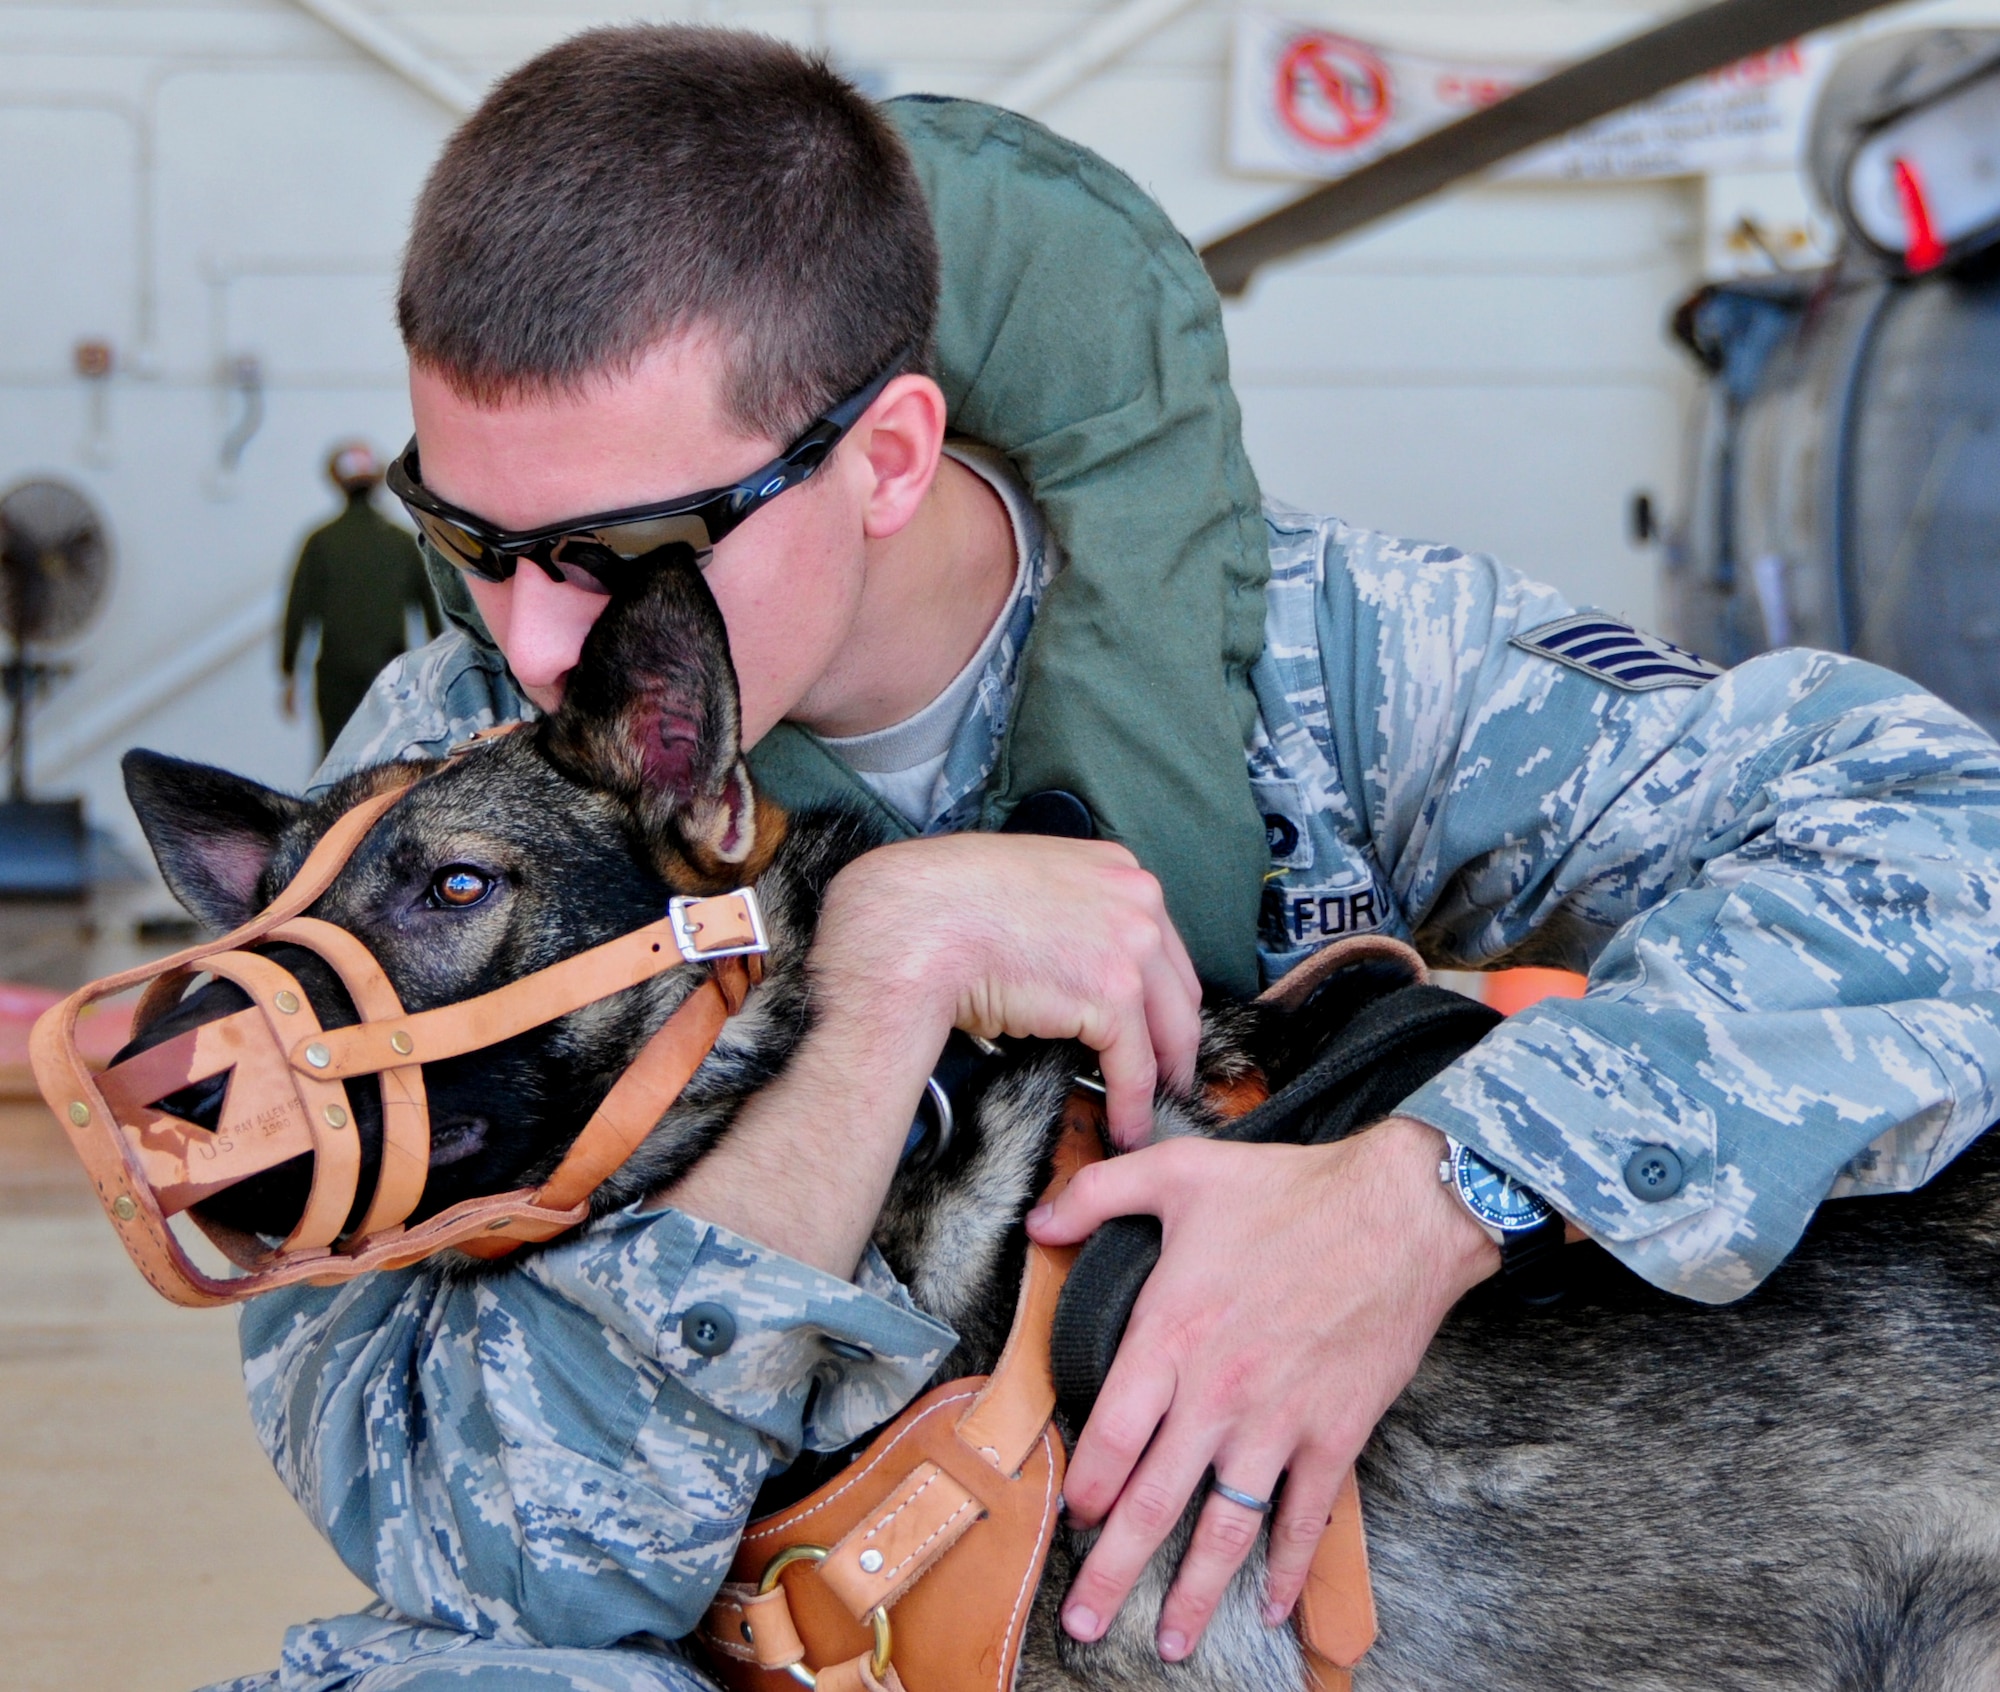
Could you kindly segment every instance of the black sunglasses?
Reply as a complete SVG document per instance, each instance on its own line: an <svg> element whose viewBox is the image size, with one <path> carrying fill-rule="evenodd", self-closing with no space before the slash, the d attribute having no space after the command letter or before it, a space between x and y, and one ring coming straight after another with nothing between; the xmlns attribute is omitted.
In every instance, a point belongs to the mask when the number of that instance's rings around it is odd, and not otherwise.
<svg viewBox="0 0 2000 1692"><path fill-rule="evenodd" d="M886 385L906 368L914 348L905 348L867 385L823 414L774 460L737 483L654 505L624 509L526 531L506 531L439 499L422 486L415 438L387 469L385 480L422 532L448 562L488 582L511 580L520 559L530 559L552 580L602 594L628 593L675 557L703 566L716 544L762 506L811 477Z"/></svg>

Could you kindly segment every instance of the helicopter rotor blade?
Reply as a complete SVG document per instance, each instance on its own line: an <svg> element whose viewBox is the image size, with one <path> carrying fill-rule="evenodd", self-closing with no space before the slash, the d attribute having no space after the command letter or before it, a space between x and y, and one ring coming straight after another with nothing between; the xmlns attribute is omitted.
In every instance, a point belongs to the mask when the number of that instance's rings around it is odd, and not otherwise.
<svg viewBox="0 0 2000 1692"><path fill-rule="evenodd" d="M1301 197L1208 244L1199 253L1220 293L1238 297L1260 267L1305 248L1335 240L1557 137L1731 63L1886 5L1890 0L1717 0L1579 62Z"/></svg>

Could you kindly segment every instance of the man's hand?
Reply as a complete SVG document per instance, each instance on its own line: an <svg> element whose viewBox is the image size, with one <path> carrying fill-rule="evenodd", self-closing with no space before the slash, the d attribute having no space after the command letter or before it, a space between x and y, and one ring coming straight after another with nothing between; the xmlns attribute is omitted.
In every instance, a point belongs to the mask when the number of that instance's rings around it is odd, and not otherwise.
<svg viewBox="0 0 2000 1692"><path fill-rule="evenodd" d="M1233 1489L1267 1499L1285 1478L1270 1538L1265 1622L1276 1626L1295 1604L1342 1479L1379 1418L1411 1378L1442 1318L1466 1290L1498 1269L1499 1250L1437 1177L1444 1136L1412 1119L1394 1119L1331 1147L1244 1146L1182 1138L1084 1169L1054 1203L1029 1215L1030 1234L1049 1245L1079 1242L1112 1216L1151 1213L1163 1223L1163 1248L1069 1468L1064 1501L1074 1523L1105 1526L1064 1603L1064 1626L1078 1640L1100 1638L1208 1470ZM1263 1523L1257 1513L1211 1494L1161 1615L1157 1645L1169 1662L1188 1655Z"/></svg>
<svg viewBox="0 0 2000 1692"><path fill-rule="evenodd" d="M1154 1089L1161 1077L1178 1090L1191 1086L1199 1037L1200 987L1188 954L1166 911L1159 883L1117 844L1020 836L964 835L890 845L864 856L838 875L827 899L813 956L823 1001L858 1007L872 1003L900 1030L909 1030L913 1012L943 1035L953 1026L987 1038L1010 1036L1079 1041L1099 1053L1111 1133L1121 1146L1141 1145L1150 1134Z"/></svg>
<svg viewBox="0 0 2000 1692"><path fill-rule="evenodd" d="M1117 845L1020 836L964 835L899 843L866 853L831 883L809 961L815 1001L815 1026L783 1075L745 1104L722 1143L664 1198L682 1209L840 1276L852 1274L883 1201L927 1078L950 1031L1079 1040L1099 1051L1113 1130L1126 1145L1147 1138L1156 1078L1189 1085L1199 1036L1199 985L1154 879Z"/></svg>

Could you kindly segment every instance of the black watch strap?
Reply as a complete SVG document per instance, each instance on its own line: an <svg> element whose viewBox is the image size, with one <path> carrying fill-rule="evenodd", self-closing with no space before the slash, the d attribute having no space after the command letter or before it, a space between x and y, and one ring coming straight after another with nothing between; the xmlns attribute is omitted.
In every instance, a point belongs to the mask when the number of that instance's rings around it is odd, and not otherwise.
<svg viewBox="0 0 2000 1692"><path fill-rule="evenodd" d="M1555 1303L1564 1295L1567 1285L1564 1269L1566 1225L1562 1215L1554 1213L1534 1227L1504 1234L1501 1245L1501 1283L1520 1303L1536 1308Z"/></svg>

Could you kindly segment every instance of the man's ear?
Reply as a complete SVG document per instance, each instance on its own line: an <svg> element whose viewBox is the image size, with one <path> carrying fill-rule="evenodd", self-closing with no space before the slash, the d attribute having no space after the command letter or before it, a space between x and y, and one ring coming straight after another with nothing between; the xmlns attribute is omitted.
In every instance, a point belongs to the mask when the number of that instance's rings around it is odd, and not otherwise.
<svg viewBox="0 0 2000 1692"><path fill-rule="evenodd" d="M556 765L584 784L610 792L629 804L664 874L682 865L702 882L732 886L756 878L775 849L782 822L774 808L759 803L742 756L739 696L723 618L696 566L676 563L660 569L637 595L616 600L595 622L567 681L562 706L543 726L543 746Z"/></svg>
<svg viewBox="0 0 2000 1692"><path fill-rule="evenodd" d="M870 408L855 432L857 448L869 478L864 508L864 531L870 539L884 539L901 531L917 513L936 478L948 415L942 391L930 377L912 373L897 377Z"/></svg>
<svg viewBox="0 0 2000 1692"><path fill-rule="evenodd" d="M247 921L258 909L257 888L284 832L306 809L301 801L216 768L136 749L127 753L121 763L127 795L169 888L188 911L213 931L225 932Z"/></svg>

